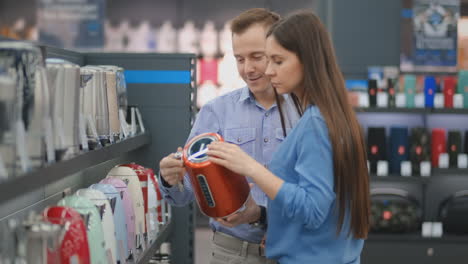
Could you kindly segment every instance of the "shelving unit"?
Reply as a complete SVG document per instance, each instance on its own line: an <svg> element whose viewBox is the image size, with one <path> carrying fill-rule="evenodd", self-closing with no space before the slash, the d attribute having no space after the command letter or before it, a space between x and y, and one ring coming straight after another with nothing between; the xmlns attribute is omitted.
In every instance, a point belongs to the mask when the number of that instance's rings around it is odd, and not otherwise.
<svg viewBox="0 0 468 264"><path fill-rule="evenodd" d="M448 168L433 168L433 175L439 176L444 175L466 175L468 180L468 169Z"/></svg>
<svg viewBox="0 0 468 264"><path fill-rule="evenodd" d="M426 177L422 176L409 176L393 175L391 174L387 176L378 176L374 174L370 174L370 179L376 181L386 181L391 182L395 181L402 182L413 182L426 183L430 182L432 178L439 177L443 177L447 175L466 175L468 181L468 169L448 168L432 168L432 172L430 176Z"/></svg>
<svg viewBox="0 0 468 264"><path fill-rule="evenodd" d="M422 114L426 114L430 113L430 109L422 108L390 108L370 107L369 108L363 107L356 107L355 110L358 113L363 113L361 112L368 113L411 113Z"/></svg>
<svg viewBox="0 0 468 264"><path fill-rule="evenodd" d="M360 107L355 108L355 109L358 113L362 112L369 113L399 113L422 114L468 114L468 109L464 108L463 109L459 109L453 108L449 109L441 108L443 109L427 108L390 108L372 107L366 108Z"/></svg>
<svg viewBox="0 0 468 264"><path fill-rule="evenodd" d="M11 180L0 183L0 203L5 203L19 194L34 190L57 181L67 176L85 169L118 157L125 153L132 151L149 144L151 140L150 136L147 132L146 134L139 135L124 140L118 143L103 147L102 148L82 153L70 159L51 164L45 167L37 169Z"/></svg>
<svg viewBox="0 0 468 264"><path fill-rule="evenodd" d="M416 234L390 234L386 235L370 235L365 244L363 252L361 256L361 263L376 263L383 264L406 263L420 263L429 264L452 263L464 263L467 255L466 248L468 242L468 238L462 237L424 238Z"/></svg>
<svg viewBox="0 0 468 264"><path fill-rule="evenodd" d="M170 223L166 225L165 225L161 228L155 241L150 245L146 248L144 252L137 252L133 260L127 261L127 264L143 264L148 263L154 254L155 251L157 251L163 242L167 241L171 232L172 232L172 224Z"/></svg>
<svg viewBox="0 0 468 264"><path fill-rule="evenodd" d="M80 154L72 158L39 168L18 177L0 183L0 222L5 222L12 218L21 219L31 210L40 212L47 206L52 205L62 198L62 192L67 189L74 190L87 187L105 177L110 168L118 164L135 162L158 171L158 163L161 158L176 150L188 137L195 112L196 93L195 80L196 58L194 54L153 54L109 53L83 53L41 46L46 58L61 58L81 66L88 65L117 65L129 71L140 73L154 72L156 76L165 76L166 71L179 74L184 77L167 82L167 78L144 80L138 78L127 83L128 105L138 105L145 124L146 133L129 138L114 144ZM194 206L192 204L182 208L172 208L171 222L162 226L155 240L142 252L136 252L134 260L128 263L148 263L163 242L171 242L171 259L172 263L193 263L193 250Z"/></svg>
<svg viewBox="0 0 468 264"><path fill-rule="evenodd" d="M438 238L430 237L422 237L420 233L411 234L413 233L407 234L403 233L401 234L370 234L368 239L374 241L381 241L404 242L408 242L412 241L421 242L430 242L453 243L468 243L468 237L464 236L447 235L443 237Z"/></svg>
<svg viewBox="0 0 468 264"><path fill-rule="evenodd" d="M458 236L446 234L439 238L429 237L423 237L420 230L414 233L394 234L379 234L371 233L366 241L361 257L361 263L366 264L378 263L382 264L399 263L422 263L426 264L447 263L458 263L463 259L468 259L468 236ZM439 203L461 188L468 188L468 169L448 168L432 168L431 176L427 177L414 176L406 177L398 175L391 175L383 177L370 175L371 186L379 188L395 187L408 191L413 197L419 200L424 213L423 221L438 221ZM386 108L373 107L369 108L355 108L358 118L365 128L372 126L386 127L395 126L406 126L411 127L420 126L428 128L443 127L450 129L468 129L464 121L468 116L468 109L441 109L419 108ZM454 126L452 128L446 126Z"/></svg>
<svg viewBox="0 0 468 264"><path fill-rule="evenodd" d="M428 177L412 176L406 177L398 175L379 176L375 175L370 175L370 179L371 181L388 182L411 182L422 183L426 183L430 180L429 178L433 176Z"/></svg>

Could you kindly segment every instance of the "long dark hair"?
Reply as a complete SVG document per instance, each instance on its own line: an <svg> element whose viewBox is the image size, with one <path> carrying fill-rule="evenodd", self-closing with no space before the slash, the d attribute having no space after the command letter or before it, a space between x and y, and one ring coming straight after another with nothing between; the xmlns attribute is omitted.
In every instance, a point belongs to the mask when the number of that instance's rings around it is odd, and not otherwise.
<svg viewBox="0 0 468 264"><path fill-rule="evenodd" d="M326 122L333 150L334 178L334 189L337 199L338 221L337 234L341 231L346 213L349 208L351 220L350 231L355 238L367 238L370 222L370 208L369 183L367 165L367 156L363 134L353 109L348 101L343 76L338 65L331 40L326 29L317 16L307 11L300 11L289 16L273 25L267 33L267 37L273 37L284 48L296 54L303 65L304 75L303 83L304 93L299 99L300 104L297 111L301 112L309 104L317 105Z"/></svg>

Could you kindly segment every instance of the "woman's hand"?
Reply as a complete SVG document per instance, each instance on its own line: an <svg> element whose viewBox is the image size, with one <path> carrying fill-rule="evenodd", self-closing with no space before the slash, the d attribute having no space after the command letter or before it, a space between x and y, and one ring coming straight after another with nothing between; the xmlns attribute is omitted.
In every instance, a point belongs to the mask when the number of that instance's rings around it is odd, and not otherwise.
<svg viewBox="0 0 468 264"><path fill-rule="evenodd" d="M220 218L214 219L217 221L221 224L228 227L235 227L241 224L248 224L257 221L260 217L260 208L254 200L250 194L245 204L245 209L241 211L224 218Z"/></svg>
<svg viewBox="0 0 468 264"><path fill-rule="evenodd" d="M271 200L275 198L284 181L272 173L261 164L256 161L242 150L236 145L223 142L212 142L207 146L208 148L209 161L222 166L234 172L244 176L249 177L264 191Z"/></svg>
<svg viewBox="0 0 468 264"><path fill-rule="evenodd" d="M213 142L208 145L208 149L209 161L222 166L234 172L244 176L251 177L255 170L256 166L262 166L246 153L237 145L224 142Z"/></svg>

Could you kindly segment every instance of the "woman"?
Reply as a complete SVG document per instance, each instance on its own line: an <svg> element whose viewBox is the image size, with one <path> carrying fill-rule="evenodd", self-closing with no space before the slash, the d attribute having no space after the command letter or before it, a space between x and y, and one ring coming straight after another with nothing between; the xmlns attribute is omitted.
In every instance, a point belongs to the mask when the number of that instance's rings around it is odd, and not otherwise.
<svg viewBox="0 0 468 264"><path fill-rule="evenodd" d="M351 106L348 102L342 74L338 66L331 41L325 28L316 15L309 12L299 12L288 17L272 26L267 34L266 51L269 61L266 73L271 79L272 85L279 94L291 93L296 99L298 111L302 117L273 156L269 170L241 151L238 146L222 142L210 143L208 153L211 161L252 179L269 196L268 217L268 229L266 237L266 249L267 257L276 259L281 263L319 263L323 264L360 263L360 255L369 227L369 188L365 146L361 129Z"/></svg>

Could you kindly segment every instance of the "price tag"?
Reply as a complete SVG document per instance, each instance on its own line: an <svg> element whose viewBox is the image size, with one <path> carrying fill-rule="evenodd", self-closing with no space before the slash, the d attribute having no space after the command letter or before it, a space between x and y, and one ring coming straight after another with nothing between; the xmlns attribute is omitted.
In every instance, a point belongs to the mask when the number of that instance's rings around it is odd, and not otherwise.
<svg viewBox="0 0 468 264"><path fill-rule="evenodd" d="M110 144L114 144L115 143L114 139L114 135L111 133L110 132L109 139Z"/></svg>
<svg viewBox="0 0 468 264"><path fill-rule="evenodd" d="M50 118L46 117L45 119L44 117L45 138L46 146L47 159L48 163L52 163L56 161L55 153L55 149L54 145L53 136L52 123Z"/></svg>
<svg viewBox="0 0 468 264"><path fill-rule="evenodd" d="M388 176L388 161L384 160L379 160L377 163L377 176Z"/></svg>
<svg viewBox="0 0 468 264"><path fill-rule="evenodd" d="M160 200L161 206L162 222L163 225L167 224L166 223L167 216L167 212L165 200Z"/></svg>
<svg viewBox="0 0 468 264"><path fill-rule="evenodd" d="M171 220L172 214L172 207L164 201L165 205L166 204L167 211L166 218L166 222L164 223L168 224Z"/></svg>
<svg viewBox="0 0 468 264"><path fill-rule="evenodd" d="M384 108L388 107L388 93L384 92L378 92L377 95L377 105L378 107L382 107Z"/></svg>
<svg viewBox="0 0 468 264"><path fill-rule="evenodd" d="M421 231L422 237L431 237L432 235L432 222L423 222L422 225Z"/></svg>
<svg viewBox="0 0 468 264"><path fill-rule="evenodd" d="M434 96L434 108L438 108L439 109L444 108L444 94L440 93L436 93Z"/></svg>
<svg viewBox="0 0 468 264"><path fill-rule="evenodd" d="M423 177L429 177L431 174L431 166L432 166L430 161L424 161L420 163L420 175Z"/></svg>
<svg viewBox="0 0 468 264"><path fill-rule="evenodd" d="M400 167L400 172L401 176L406 177L410 177L412 174L412 165L410 161L402 161Z"/></svg>
<svg viewBox="0 0 468 264"><path fill-rule="evenodd" d="M93 117L90 115L87 116L88 123L88 127L90 128L92 135L95 139L97 143L98 146L102 146L100 142L99 138L95 124Z"/></svg>
<svg viewBox="0 0 468 264"><path fill-rule="evenodd" d="M457 157L457 162L458 168L460 168L464 169L468 167L468 155L465 153L459 153ZM468 138L464 139L467 140L468 140Z"/></svg>
<svg viewBox="0 0 468 264"><path fill-rule="evenodd" d="M2 179L3 180L8 178L8 173L5 166L4 162L0 154L0 179Z"/></svg>
<svg viewBox="0 0 468 264"><path fill-rule="evenodd" d="M424 108L425 106L425 97L424 93L419 93L415 95L415 107L418 108Z"/></svg>
<svg viewBox="0 0 468 264"><path fill-rule="evenodd" d="M145 244L143 233L144 235L144 229L142 221L141 223L140 221L138 226L139 232L139 239L142 251L145 251L146 247L146 242Z"/></svg>
<svg viewBox="0 0 468 264"><path fill-rule="evenodd" d="M70 264L80 264L80 263L79 259L77 255L74 255L70 257Z"/></svg>
<svg viewBox="0 0 468 264"><path fill-rule="evenodd" d="M131 127L130 132L132 137L133 136L136 134L136 122L135 111L135 107L132 107L131 110Z"/></svg>
<svg viewBox="0 0 468 264"><path fill-rule="evenodd" d="M82 148L84 151L88 151L89 149L86 132L85 121L83 116L80 112L79 117L79 134L82 147Z"/></svg>
<svg viewBox="0 0 468 264"><path fill-rule="evenodd" d="M439 168L448 168L449 166L449 157L448 153L441 153L439 156Z"/></svg>
<svg viewBox="0 0 468 264"><path fill-rule="evenodd" d="M396 107L402 108L406 107L407 101L406 103L407 99L406 101L406 95L402 93L397 93L395 99Z"/></svg>
<svg viewBox="0 0 468 264"><path fill-rule="evenodd" d="M106 255L108 262L108 264L115 264L115 262L114 262L112 254L110 249L106 249Z"/></svg>
<svg viewBox="0 0 468 264"><path fill-rule="evenodd" d="M459 109L464 107L463 100L464 99L462 94L455 94L453 98L453 102L454 108L458 108Z"/></svg>
<svg viewBox="0 0 468 264"><path fill-rule="evenodd" d="M151 243L152 239L151 232L150 220L149 213L146 213L145 216L146 229L147 239L148 243Z"/></svg>
<svg viewBox="0 0 468 264"><path fill-rule="evenodd" d="M442 237L443 233L443 226L442 222L433 222L432 225L432 237L436 237L438 238Z"/></svg>
<svg viewBox="0 0 468 264"><path fill-rule="evenodd" d="M369 107L370 102L369 101L369 95L366 93L359 93L359 97L358 99L360 108L361 107Z"/></svg>
<svg viewBox="0 0 468 264"><path fill-rule="evenodd" d="M145 131L145 128L143 123L142 116L140 112L139 108L136 108L136 113L138 120L139 126L142 133L146 132Z"/></svg>
<svg viewBox="0 0 468 264"><path fill-rule="evenodd" d="M126 251L124 247L124 243L123 240L118 240L118 245L120 258L120 262L121 264L126 263Z"/></svg>
<svg viewBox="0 0 468 264"><path fill-rule="evenodd" d="M58 139L58 146L61 150L62 149L66 147L65 140L65 135L63 125L63 121L61 118L57 118L56 122L55 123L55 129L56 135Z"/></svg>
<svg viewBox="0 0 468 264"><path fill-rule="evenodd" d="M122 109L119 110L119 114L120 124L121 130L124 136L124 138L127 138L129 136L128 131L128 125L125 118L125 115Z"/></svg>
<svg viewBox="0 0 468 264"><path fill-rule="evenodd" d="M20 162L21 168L23 172L27 172L31 166L31 162L28 155L27 154L26 146L27 142L25 129L24 124L22 120L18 120L16 124L17 138L17 144L16 142L17 150L18 154L20 158Z"/></svg>

